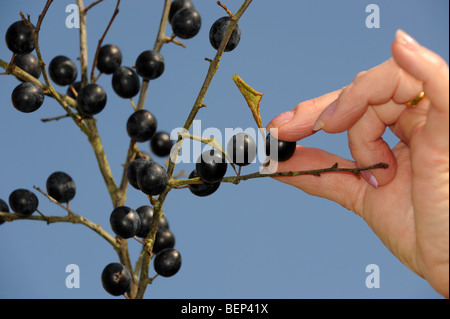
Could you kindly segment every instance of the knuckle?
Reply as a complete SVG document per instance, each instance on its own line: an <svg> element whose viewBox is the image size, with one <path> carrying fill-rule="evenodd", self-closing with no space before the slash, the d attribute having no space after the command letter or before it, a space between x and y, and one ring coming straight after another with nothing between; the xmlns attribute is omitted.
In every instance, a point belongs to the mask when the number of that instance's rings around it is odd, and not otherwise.
<svg viewBox="0 0 450 319"><path fill-rule="evenodd" d="M432 67L437 70L440 71L448 73L449 67L446 61L438 55L433 52L429 51L425 51L424 53L425 57L428 61L430 61Z"/></svg>
<svg viewBox="0 0 450 319"><path fill-rule="evenodd" d="M364 79L365 75L369 72L367 71L362 71L360 72L354 77L353 82L355 85L359 82Z"/></svg>

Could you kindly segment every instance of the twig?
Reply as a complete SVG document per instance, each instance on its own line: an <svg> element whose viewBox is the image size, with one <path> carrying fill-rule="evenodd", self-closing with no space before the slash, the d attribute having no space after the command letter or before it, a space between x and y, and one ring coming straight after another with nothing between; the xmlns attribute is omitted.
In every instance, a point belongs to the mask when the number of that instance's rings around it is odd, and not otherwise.
<svg viewBox="0 0 450 319"><path fill-rule="evenodd" d="M175 44L183 47L184 48L188 47L180 41L175 39L176 35L174 33L171 37L167 37L167 35L164 40L165 43L171 43L171 42Z"/></svg>
<svg viewBox="0 0 450 319"><path fill-rule="evenodd" d="M84 9L84 10L85 15L88 11L89 10L99 3L103 1L104 0L98 0L94 2L90 5Z"/></svg>
<svg viewBox="0 0 450 319"><path fill-rule="evenodd" d="M130 98L130 102L135 112L136 110L137 112L137 107L134 102L132 98Z"/></svg>
<svg viewBox="0 0 450 319"><path fill-rule="evenodd" d="M242 181L260 178L277 177L287 177L305 175L311 175L319 177L325 173L349 173L359 177L361 172L374 169L387 169L388 165L384 163L381 163L366 167L344 168L339 168L337 163L332 166L332 167L323 169L309 170L298 171L282 172L270 174L263 174L258 172L250 174L229 177L225 177L220 181L223 183L230 183L237 184ZM200 178L195 178L191 179L182 180L170 179L170 187L178 188L187 185L199 184L203 184Z"/></svg>
<svg viewBox="0 0 450 319"><path fill-rule="evenodd" d="M99 52L101 48L103 42L114 20L119 12L119 8L120 2L122 0L117 0L117 3L113 14L111 20L110 20L108 25L101 38L99 39L97 47L93 64L91 72L91 83L95 83L98 80L99 76L96 79L95 74L95 70L97 65ZM104 0L98 0L87 8L85 9L85 13L89 9L94 5Z"/></svg>
<svg viewBox="0 0 450 319"><path fill-rule="evenodd" d="M54 0L48 0L41 14L39 15L37 24L36 25L35 31L36 35L38 35L42 24L42 22L49 8L53 1Z"/></svg>
<svg viewBox="0 0 450 319"><path fill-rule="evenodd" d="M153 50L159 52L160 52L162 48L165 43L165 39L166 35L165 36L169 15L170 9L172 1L170 0L165 0L164 4L163 13L161 19L157 36Z"/></svg>
<svg viewBox="0 0 450 319"><path fill-rule="evenodd" d="M236 18L234 14L228 9L226 5L223 4L219 1L217 1L217 4L223 8L225 10L232 20L236 20Z"/></svg>
<svg viewBox="0 0 450 319"><path fill-rule="evenodd" d="M39 188L35 186L33 187L52 202L56 204L60 207L68 212L68 215L64 216L47 216L39 212L40 216L20 216L16 214L10 213L0 213L0 218L6 221L25 220L29 220L44 221L48 224L67 222L65 223L81 224L89 228L98 234L108 242L112 245L115 250L118 251L119 245L116 239L108 233L99 225L94 223L86 218L82 216L77 214L58 202Z"/></svg>
<svg viewBox="0 0 450 319"><path fill-rule="evenodd" d="M88 58L87 41L86 18L86 13L83 0L77 0L77 4L79 9L79 16L80 22L79 26L80 40L80 53L81 75L81 83L82 81L81 87L87 86L88 82Z"/></svg>
<svg viewBox="0 0 450 319"><path fill-rule="evenodd" d="M55 216L29 216L25 217L10 213L4 213L0 212L0 219L10 222L17 220L27 220L44 221L48 224L59 223L66 223L81 224L89 228L98 234L113 246L116 252L119 246L115 238L106 232L100 225L96 224L89 220L81 216L77 215Z"/></svg>
<svg viewBox="0 0 450 319"><path fill-rule="evenodd" d="M119 206L117 197L118 191L111 169L104 150L95 119L91 118L84 120L89 130L88 139L94 151L101 173L106 185L114 207ZM84 9L84 5L83 0L77 0L80 12L79 16L80 20L80 53L81 69L82 87L86 85L88 81L87 71L88 73L87 58L88 54L86 24L86 13Z"/></svg>
<svg viewBox="0 0 450 319"><path fill-rule="evenodd" d="M47 118L41 119L41 122L45 123L47 122L54 121L58 121L62 119L70 117L69 113L64 115L58 116L57 117Z"/></svg>

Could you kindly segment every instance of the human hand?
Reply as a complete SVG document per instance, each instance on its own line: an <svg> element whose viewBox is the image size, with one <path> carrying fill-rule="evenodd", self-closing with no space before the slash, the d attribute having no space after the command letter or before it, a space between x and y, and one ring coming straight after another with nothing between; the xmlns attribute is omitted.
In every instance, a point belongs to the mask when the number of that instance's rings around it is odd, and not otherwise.
<svg viewBox="0 0 450 319"><path fill-rule="evenodd" d="M445 297L449 298L449 67L441 57L419 44L400 29L392 46L393 57L375 68L358 74L349 86L315 99L301 103L293 110L279 115L267 127L273 136L286 141L298 141L321 129L328 133L348 132L349 149L355 161L347 160L319 149L298 146L294 155L290 160L278 163L277 171L295 171L315 169L311 163L320 168L327 167L337 162L342 167L368 166L381 162L388 163L389 169L362 172L363 180L347 174L324 174L319 178L312 176L276 177L279 181L295 186L310 194L332 200L362 217L392 253L414 272L427 280L434 289ZM392 149L381 137L388 126L401 141ZM406 103L414 99L423 90L426 96L415 108L408 108Z"/></svg>

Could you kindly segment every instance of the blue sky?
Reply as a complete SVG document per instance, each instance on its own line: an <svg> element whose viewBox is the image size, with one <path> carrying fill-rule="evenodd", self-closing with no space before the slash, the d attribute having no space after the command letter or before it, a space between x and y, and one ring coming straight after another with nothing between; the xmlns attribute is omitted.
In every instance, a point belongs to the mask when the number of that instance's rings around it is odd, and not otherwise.
<svg viewBox="0 0 450 319"><path fill-rule="evenodd" d="M164 209L183 259L182 269L173 278L158 278L146 291L147 298L442 298L427 283L409 270L390 253L361 218L330 201L308 195L297 189L269 179L258 179L236 185L222 185L218 192L207 198L194 197L188 190L174 190L168 196ZM202 129L255 128L253 118L231 78L236 73L264 95L260 106L264 125L280 113L291 109L299 103L345 86L359 72L380 64L391 56L390 48L396 30L401 28L449 61L448 1L387 0L369 1L255 0L241 19L242 39L236 51L225 54L205 100L208 106L199 112ZM0 76L0 197L6 201L13 190L20 188L45 187L47 176L60 169L71 175L77 184L77 195L70 205L74 211L99 224L112 234L109 224L111 203L88 141L69 119L43 124L40 119L64 114L62 108L48 97L38 112L28 114L19 113L11 106L10 93L19 82L10 76ZM89 229L79 225L18 221L0 225L0 298L112 298L102 288L100 278L103 267L118 260L110 245ZM202 29L194 39L184 41L186 49L169 43L161 50L166 62L165 74L159 79L151 82L146 107L158 118L158 128L169 132L183 125L203 82L208 66L205 57L214 58L215 52L208 41L209 27L226 13L213 0L196 0L195 4L202 17ZM153 1L122 1L120 12L104 42L118 45L122 49L124 66L132 66L140 52L153 48L162 9L163 0ZM129 101L117 97L111 88L111 76L102 75L98 83L108 91L108 105L97 117L100 134L116 180L120 178L129 142L124 125L132 111ZM78 30L66 28L66 6L76 1L54 1L42 25L40 41L43 58L48 64L55 55L65 55L75 61L79 55ZM87 24L90 64L94 56L96 46L113 12L115 1L105 1L90 11ZM0 34L4 34L9 25L20 18L19 11L30 14L34 24L46 1L0 1ZM350 158L345 134L328 135L322 132L301 141L301 145L319 147L344 157ZM65 284L68 264L77 264L80 270L80 288L68 289ZM380 288L368 289L365 284L368 264L377 264L380 270ZM368 29L365 23L369 3L380 7L380 29ZM130 187L126 204L134 209L149 203L143 194ZM65 215L63 211L39 194L40 210L46 215ZM139 254L140 244L132 240L129 244L133 263ZM11 55L3 41L0 45L0 57L7 62ZM243 1L224 1L234 13ZM195 164L183 163L176 169L191 172ZM259 164L246 167L244 173L257 172ZM386 139L392 146L397 140L387 131ZM139 144L143 151L150 152L148 144ZM58 91L65 92L65 88L55 85Z"/></svg>

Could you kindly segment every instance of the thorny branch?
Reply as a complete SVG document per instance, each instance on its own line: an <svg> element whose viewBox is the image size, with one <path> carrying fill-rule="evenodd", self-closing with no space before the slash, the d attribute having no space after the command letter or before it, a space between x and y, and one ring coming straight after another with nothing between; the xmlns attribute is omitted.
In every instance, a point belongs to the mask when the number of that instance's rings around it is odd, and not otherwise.
<svg viewBox="0 0 450 319"><path fill-rule="evenodd" d="M210 85L214 77L218 70L221 58L225 51L226 46L231 37L232 33L236 27L238 22L246 10L252 2L252 0L245 0L235 16L235 20L232 20L221 44L217 51L215 58L210 64L205 80L184 126L185 131L189 131L190 128L199 110L204 106L203 102ZM150 251L152 251L152 249L160 219L162 218L162 208L168 194L171 189L168 187L159 197L154 204L154 214L151 227L149 234L145 240L148 243L146 248ZM148 254L141 254L142 261L139 285L136 298L143 298L147 286L150 281L148 273L151 256ZM176 164L176 160L174 161L170 157L168 167L169 180L173 177ZM183 139L180 136L178 143Z"/></svg>

